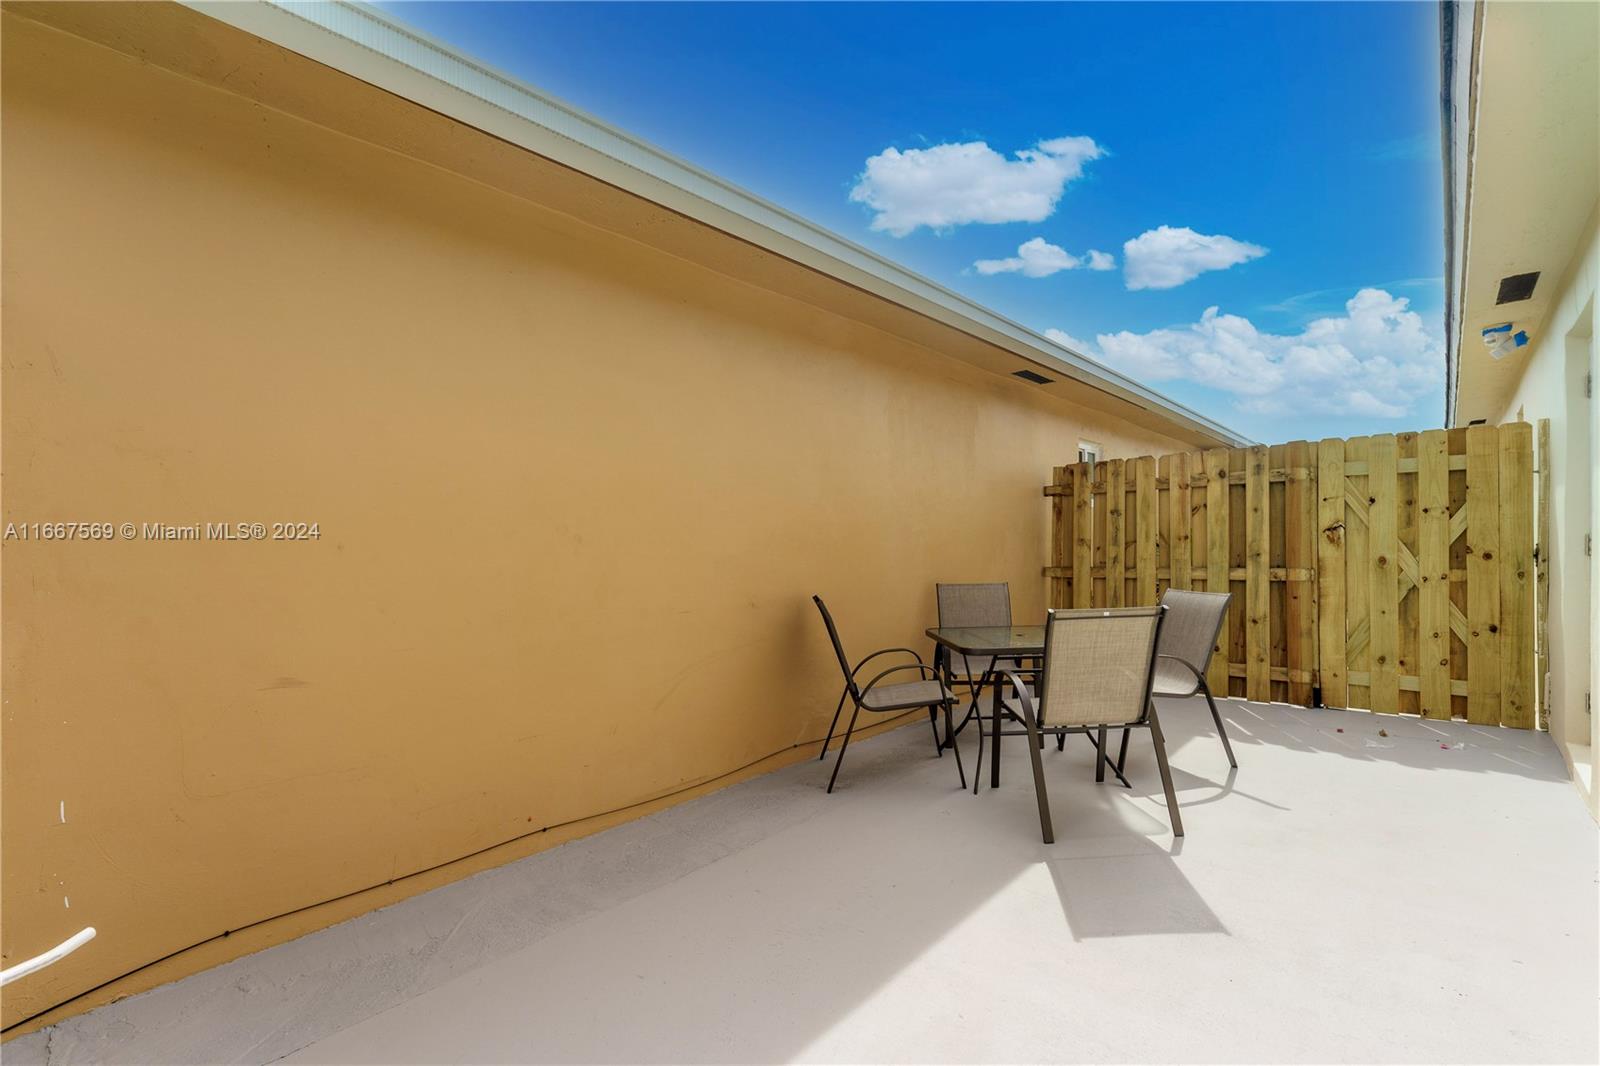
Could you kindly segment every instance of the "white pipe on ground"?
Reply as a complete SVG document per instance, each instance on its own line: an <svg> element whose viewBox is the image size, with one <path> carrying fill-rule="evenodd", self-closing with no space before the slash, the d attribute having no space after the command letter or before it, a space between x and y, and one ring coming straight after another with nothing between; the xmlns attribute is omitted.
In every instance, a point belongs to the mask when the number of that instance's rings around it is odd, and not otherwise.
<svg viewBox="0 0 1600 1066"><path fill-rule="evenodd" d="M55 963L96 937L96 930L92 927L87 927L72 937L46 952L0 971L0 986L8 984L12 981Z"/></svg>

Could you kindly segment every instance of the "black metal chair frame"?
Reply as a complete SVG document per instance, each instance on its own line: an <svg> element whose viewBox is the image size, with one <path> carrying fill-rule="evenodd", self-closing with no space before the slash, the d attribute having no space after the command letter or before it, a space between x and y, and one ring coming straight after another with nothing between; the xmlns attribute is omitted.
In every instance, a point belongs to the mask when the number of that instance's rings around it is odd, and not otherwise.
<svg viewBox="0 0 1600 1066"><path fill-rule="evenodd" d="M953 730L947 725L943 746L954 748L958 737L969 724L976 722L978 748L975 766L974 795L979 790L985 738L980 694L984 688L997 683L996 666L1002 663L1015 663L1017 672L1027 676L1037 676L1038 660L1034 657L1026 656L1015 658L991 657L990 665L977 678L968 673L957 676L952 669L953 653L942 645L935 645L935 668L941 672L947 686L954 692L958 684L965 689L969 699L968 705ZM1006 616L1010 620L1009 582L994 582L1006 590L1007 607ZM946 622L941 609L939 623L942 627Z"/></svg>
<svg viewBox="0 0 1600 1066"><path fill-rule="evenodd" d="M1000 660L991 658L990 666L975 678L969 673L956 675L952 666L953 653L940 645L935 647L935 667L942 672L946 685L954 691L958 683L967 690L970 701L953 732L948 729L944 744L953 747L955 739L975 717L981 719L980 698L981 690L994 681L994 664ZM1010 612L1009 584L1005 582L994 582L1006 591L1006 615L1009 626ZM983 735L980 720L978 766L982 764ZM947 623L942 610L942 600L939 623L942 627ZM936 598L940 586L936 583Z"/></svg>
<svg viewBox="0 0 1600 1066"><path fill-rule="evenodd" d="M1023 656L1013 659L998 659L979 676L955 675L949 664L950 653L940 645L935 652L935 667L940 669L949 688L961 685L970 701L961 719L956 723L953 733L946 735L945 746L953 746L954 740L971 722L978 722L979 748L978 760L981 766L984 733L982 727L982 720L985 716L981 703L981 690L999 682L996 667L999 662L1014 663L1016 667L1012 672L1031 677L1037 676L1039 668L1035 657Z"/></svg>
<svg viewBox="0 0 1600 1066"><path fill-rule="evenodd" d="M832 722L819 755L819 762L825 758L847 697L853 701L853 710L827 788L828 794L832 792L859 714L863 710L873 713L891 713L927 707L937 756L942 758L945 746L940 738L937 726L937 711L943 709L947 736L951 732L953 699L934 668L924 663L917 652L908 648L881 649L863 658L852 669L830 614L820 596L813 595L813 600L821 614L845 680ZM917 701L873 707L865 705L866 697L879 682L893 674L916 669L925 677L938 683L946 697L936 702ZM868 662L883 655L908 653L917 661L890 667L877 674L864 687L858 684L857 675ZM965 777L959 748L952 745L962 789L965 790Z"/></svg>
<svg viewBox="0 0 1600 1066"><path fill-rule="evenodd" d="M1175 655L1159 655L1158 659L1165 659L1181 665L1193 674L1197 682L1199 694L1203 695L1208 705L1230 765L1235 770L1238 766L1218 708L1205 678L1203 670ZM1127 746L1124 742L1124 753Z"/></svg>
<svg viewBox="0 0 1600 1066"><path fill-rule="evenodd" d="M1204 695L1231 767L1237 769L1238 765L1222 718L1206 679L1204 666L1198 666L1176 655L1158 654L1157 659L1170 661L1181 666L1191 673L1197 682L1196 692L1189 695L1170 698L1191 698L1195 694ZM1130 735L1125 729L1121 741L1118 759L1113 769L1122 784L1132 788L1124 775ZM1226 605L1219 613L1217 624L1211 635L1210 645L1214 648L1226 616ZM1065 738L1058 739L1058 751L1064 748Z"/></svg>
<svg viewBox="0 0 1600 1066"><path fill-rule="evenodd" d="M1172 661L1184 667L1194 675L1198 683L1198 693L1205 697L1231 767L1236 769L1238 766L1218 708L1203 673L1192 664L1179 657L1170 655L1159 655L1155 658ZM1132 788L1124 774L1130 738L1130 732L1124 728L1116 762L1110 767L1122 784ZM1064 749L1065 739L1064 735L1058 737L1058 751ZM1103 730L1099 743L1104 744Z"/></svg>
<svg viewBox="0 0 1600 1066"><path fill-rule="evenodd" d="M971 722L979 740L972 793L977 796L981 786L985 737L991 737L998 727L1003 735L1023 735L1024 730L1007 730L997 724L991 724L989 732L985 733L980 693L983 688L1001 684L1000 673L1038 681L1042 675L1042 657L1025 655L1014 658L995 657L983 674L975 680L968 675L958 679L949 669L949 652L941 645L936 648L936 664L944 671L951 688L960 681L968 690L972 698L965 714L952 733L947 726L946 747L955 747L954 740ZM1064 749L1066 733L1083 732L1090 743L1098 749L1104 746L1087 730L1069 728L1060 730L1045 730L1058 733L1058 750ZM999 713L1002 720L1021 723L1021 719L1001 702ZM1107 762L1122 784L1131 788L1119 765ZM1043 750L1045 732L1040 732L1035 739L1035 746ZM996 668L1003 662L1016 664L1016 669L1008 671ZM991 750L991 765L997 776L996 755ZM1043 730L1043 721L1036 723Z"/></svg>
<svg viewBox="0 0 1600 1066"><path fill-rule="evenodd" d="M985 713L981 705L981 689L1002 683L995 667L1002 662L1016 664L1016 668L1008 673L1037 681L1042 673L1042 658L1034 655L1024 655L1013 658L995 656L982 675L975 679L969 675L956 676L950 668L950 651L942 645L935 645L935 666L943 675L952 691L958 683L967 689L972 701L952 732L947 723L944 747L955 748L955 739L969 724L973 724L978 738L978 746L973 787L974 796L980 792L985 739L993 735L996 725L992 725L987 733L984 728ZM1065 732L1084 731L1089 742L1099 748L1094 735L1084 730L1067 729L1060 732L1058 749L1064 748ZM1021 723L1021 719L1003 704L998 711L1003 720ZM1126 787L1132 787L1117 765L1107 763ZM1036 739L1036 746L1042 750L1045 736L1041 732ZM1003 735L1023 735L1023 730L1002 730ZM991 767L995 765L997 757L991 752Z"/></svg>
<svg viewBox="0 0 1600 1066"><path fill-rule="evenodd" d="M1097 749L1096 781L1103 782L1105 768L1110 765L1124 785L1128 784L1119 766L1111 764L1106 749L1107 728L1123 728L1122 758L1126 757L1127 739L1133 729L1146 727L1150 730L1174 836L1181 838L1184 834L1164 741L1152 695L1157 655L1152 654L1145 681L1144 719L1135 723L1108 725L1050 726L1041 724L1033 699L1021 677L1009 670L999 671L1017 698L1019 715L1024 726L1023 730L1001 730L1006 735L1027 735L1030 741L1028 745L1044 844L1054 843L1053 828L1040 752L1045 734L1055 734L1062 748L1067 734L1096 732L1097 738L1091 738ZM1055 612L1051 612L1047 622L1043 676L1047 677L1050 666L1048 650L1051 645L1050 634L1056 622ZM1154 641L1158 641L1162 617L1158 616ZM1041 692L1045 691L1046 682L1041 679Z"/></svg>

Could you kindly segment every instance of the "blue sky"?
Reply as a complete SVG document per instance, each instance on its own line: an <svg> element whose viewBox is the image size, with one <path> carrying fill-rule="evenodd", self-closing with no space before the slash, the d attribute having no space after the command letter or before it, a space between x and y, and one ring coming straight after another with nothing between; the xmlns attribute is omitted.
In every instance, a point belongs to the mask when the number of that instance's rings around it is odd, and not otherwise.
<svg viewBox="0 0 1600 1066"><path fill-rule="evenodd" d="M1056 330L1075 347L1260 440L1434 428L1442 423L1442 225L1435 4L558 4L398 3L388 10L452 45L1040 331Z"/></svg>

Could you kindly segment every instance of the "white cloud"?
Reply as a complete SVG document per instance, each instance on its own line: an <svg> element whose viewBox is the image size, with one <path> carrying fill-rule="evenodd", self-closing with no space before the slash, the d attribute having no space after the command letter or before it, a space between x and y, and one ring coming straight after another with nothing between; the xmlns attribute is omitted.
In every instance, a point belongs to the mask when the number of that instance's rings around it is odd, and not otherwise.
<svg viewBox="0 0 1600 1066"><path fill-rule="evenodd" d="M1099 271L1114 269L1115 262L1113 257L1101 251L1091 250L1082 258L1073 255L1041 238L1036 237L1025 242L1018 248L1016 256L1003 259L987 259L975 261L974 266L979 274L1019 273L1032 278L1045 277L1061 271L1084 267Z"/></svg>
<svg viewBox="0 0 1600 1066"><path fill-rule="evenodd" d="M986 259L975 261L974 266L980 275L991 275L1001 273L1021 273L1028 277L1039 278L1080 266L1082 261L1059 247L1036 237L1025 242L1018 248L1016 256L1004 259Z"/></svg>
<svg viewBox="0 0 1600 1066"><path fill-rule="evenodd" d="M850 201L867 205L876 213L870 227L900 238L923 226L938 229L969 223L1040 222L1051 215L1067 183L1081 176L1085 164L1106 154L1090 137L1078 136L1043 140L1034 148L1017 151L1010 160L981 141L939 144L925 149L899 150L891 147L869 158L850 195Z"/></svg>
<svg viewBox="0 0 1600 1066"><path fill-rule="evenodd" d="M1239 410L1264 414L1314 413L1396 417L1408 415L1417 399L1439 393L1443 379L1442 342L1425 328L1422 317L1409 309L1409 301L1379 289L1362 289L1345 304L1345 314L1317 319L1296 335L1262 333L1247 319L1208 308L1197 323L1184 327L1097 335L1100 360L1146 383L1181 379L1234 394ZM1057 330L1046 335L1082 352L1088 351Z"/></svg>
<svg viewBox="0 0 1600 1066"><path fill-rule="evenodd" d="M1045 331L1045 335L1048 339L1081 355L1093 355L1093 345L1061 330L1052 328Z"/></svg>
<svg viewBox="0 0 1600 1066"><path fill-rule="evenodd" d="M1200 234L1187 227L1176 228L1163 225L1124 243L1124 253L1126 286L1129 290L1173 288L1207 271L1224 269L1265 255L1268 249L1225 236Z"/></svg>

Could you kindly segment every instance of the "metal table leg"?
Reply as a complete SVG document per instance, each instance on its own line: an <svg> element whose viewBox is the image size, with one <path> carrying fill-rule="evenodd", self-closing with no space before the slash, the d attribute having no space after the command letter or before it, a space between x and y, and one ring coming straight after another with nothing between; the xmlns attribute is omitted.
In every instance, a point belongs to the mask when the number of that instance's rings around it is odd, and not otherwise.
<svg viewBox="0 0 1600 1066"><path fill-rule="evenodd" d="M991 788L998 788L1000 781L1001 738L1003 729L1003 704L1002 693L1003 685L995 678L992 688L992 705L993 709L991 755Z"/></svg>

